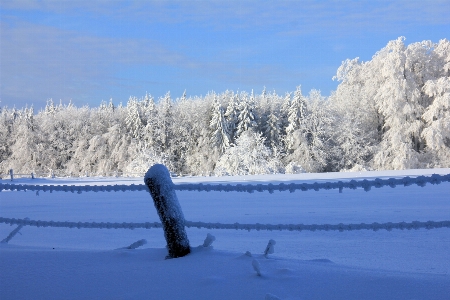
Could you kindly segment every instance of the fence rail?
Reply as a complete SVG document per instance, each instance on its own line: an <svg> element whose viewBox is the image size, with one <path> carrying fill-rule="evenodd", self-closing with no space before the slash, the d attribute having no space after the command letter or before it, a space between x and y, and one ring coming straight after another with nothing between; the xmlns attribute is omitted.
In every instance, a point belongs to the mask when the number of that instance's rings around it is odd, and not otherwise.
<svg viewBox="0 0 450 300"><path fill-rule="evenodd" d="M383 179L377 178L373 180L358 180L327 182L276 184L201 184L175 184L174 189L180 191L204 191L209 192L213 191L222 192L248 192L248 193L268 191L270 193L277 191L283 192L284 191L294 192L298 190L303 191L313 190L318 191L323 189L325 190L338 189L340 193L345 189L353 189L362 188L367 192L374 188L379 188L387 186L394 188L397 186L408 186L415 185L423 187L428 183L434 185L446 182L450 182L450 174L444 175L435 174L428 176L393 178ZM35 185L0 183L0 192L6 190L15 191L30 191L38 193L41 192L70 192L74 193L91 192L105 192L148 191L147 185L86 185L82 186L68 185Z"/></svg>
<svg viewBox="0 0 450 300"><path fill-rule="evenodd" d="M18 177L23 178L25 177L34 179L37 178L62 178L75 177L79 178L84 177L102 177L100 176L109 177L143 177L144 173L119 172L118 171L108 172L94 173L88 172L78 173L78 175L72 173L68 173L59 171L55 171L51 170L47 172L36 172L24 173L26 172L15 173L12 169L6 174L0 174L0 179L9 179L12 181ZM175 177L180 175L173 174Z"/></svg>
<svg viewBox="0 0 450 300"><path fill-rule="evenodd" d="M384 230L390 231L394 229L407 230L450 228L450 221L432 221L422 222L418 221L393 223L392 222L382 223L374 223L368 224L364 223L346 224L341 223L337 224L324 224L320 225L316 224L309 225L299 224L246 224L234 223L230 224L218 223L210 223L186 221L185 226L189 228L224 229L246 230L249 231L254 230L259 231L263 230L272 231L336 231L373 230L373 231ZM0 217L0 223L23 226L47 227L64 228L76 228L81 229L85 228L106 229L143 229L162 228L162 224L158 222L132 223L88 222L70 222L48 221L8 218L4 218Z"/></svg>
<svg viewBox="0 0 450 300"><path fill-rule="evenodd" d="M373 188L380 188L386 186L393 188L397 186L408 186L415 185L423 187L428 183L433 185L445 182L450 182L450 174L444 175L434 174L430 176L409 177L367 180L356 180L331 182L263 184L225 184L179 184L173 186L175 190L184 191L194 191L247 192L252 193L256 191L261 192L288 191L292 193L297 190L304 191L313 190L317 191L322 190L338 189L340 193L344 188L349 189L363 188L366 192ZM191 228L255 230L322 231L385 230L401 229L399 230L450 228L450 221L431 221L423 222L419 221L394 223L390 222L385 223L335 224L310 225L298 224L242 224L236 223L228 224L185 221L185 226ZM7 218L0 217L0 223L23 226L78 228L117 229L162 228L162 224L158 222L132 223L65 222ZM76 193L89 192L148 191L148 187L144 185L111 185L101 186L93 185L89 186L61 185L40 185L4 184L0 183L0 192L5 190L16 191L48 192L59 191Z"/></svg>
<svg viewBox="0 0 450 300"><path fill-rule="evenodd" d="M145 174L145 172L139 172L141 173L133 172L121 172L117 171L103 172L88 172L88 171L75 174L71 172L66 172L58 170L51 170L47 172L36 172L24 173L26 172L15 173L12 169L6 174L0 174L0 179L9 179L12 181L17 177L23 178L24 177L35 179L36 178L66 178L75 177L79 178L86 177L130 177L134 178L139 177L143 177ZM191 174L181 174L171 173L171 177L181 177L194 176ZM212 172L202 172L200 176L212 176Z"/></svg>

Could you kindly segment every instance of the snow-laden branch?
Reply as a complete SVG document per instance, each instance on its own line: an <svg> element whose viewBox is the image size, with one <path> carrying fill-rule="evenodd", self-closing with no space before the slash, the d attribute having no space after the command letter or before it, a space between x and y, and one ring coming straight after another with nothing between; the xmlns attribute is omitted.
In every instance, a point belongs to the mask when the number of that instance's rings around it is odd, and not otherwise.
<svg viewBox="0 0 450 300"><path fill-rule="evenodd" d="M340 193L344 189L353 189L362 188L366 191L370 191L373 188L404 186L418 185L422 187L427 184L439 184L443 182L450 182L450 174L444 175L434 174L429 176L394 178L383 179L377 178L373 180L356 180L328 182L301 183L257 184L204 184L200 183L196 184L175 184L174 189L179 191L234 192L248 192L248 193L268 191L270 193L277 191L283 192L284 191L294 192L299 190L302 191L316 190L314 191L338 189ZM73 185L32 185L0 183L0 192L4 190L19 191L32 191L37 193L42 192L70 192L74 193L91 192L105 192L148 191L147 185L106 185L102 186L92 185L77 186Z"/></svg>
<svg viewBox="0 0 450 300"><path fill-rule="evenodd" d="M338 231L371 230L375 231L382 230L386 230L401 229L399 230L450 228L450 221L432 221L422 222L418 221L393 223L392 222L382 223L374 223L368 224L364 223L354 224L314 224L310 225L298 224L246 224L234 223L230 224L218 223L210 223L186 221L185 226L189 228L224 229L246 230L249 231L254 230L258 231L265 230L272 231L276 230L281 231ZM0 217L0 223L25 226L48 227L71 228L122 229L141 229L162 228L162 224L158 222L132 223L88 222L75 222L47 221L23 219L7 218Z"/></svg>

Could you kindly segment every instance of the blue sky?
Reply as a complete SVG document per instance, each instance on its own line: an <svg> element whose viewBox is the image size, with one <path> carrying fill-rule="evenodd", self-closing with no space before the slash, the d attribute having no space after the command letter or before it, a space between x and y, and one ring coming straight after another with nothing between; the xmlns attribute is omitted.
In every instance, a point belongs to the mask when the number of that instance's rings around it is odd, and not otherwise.
<svg viewBox="0 0 450 300"><path fill-rule="evenodd" d="M344 59L359 57L364 61L368 60L390 40L405 35L407 44L424 40L438 41L450 37L450 1L403 0L391 1L132 1L80 0L64 1L0 0L0 106L21 107L33 105L37 109L41 109L49 98L66 103L71 99L78 106L85 105L98 106L102 100L125 103L131 95L141 97L147 92L157 99L170 91L173 98L180 97L185 89L188 96L205 95L210 91L240 90L261 92L263 88L283 94L301 84L304 95L312 89L320 89L323 95L329 95L339 84L331 79Z"/></svg>

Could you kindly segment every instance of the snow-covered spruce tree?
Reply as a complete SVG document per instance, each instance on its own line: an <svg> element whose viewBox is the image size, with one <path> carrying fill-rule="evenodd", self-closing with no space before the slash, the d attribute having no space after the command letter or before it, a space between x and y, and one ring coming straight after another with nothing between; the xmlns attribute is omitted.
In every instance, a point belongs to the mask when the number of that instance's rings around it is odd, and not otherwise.
<svg viewBox="0 0 450 300"><path fill-rule="evenodd" d="M139 108L141 119L142 122L144 126L147 126L148 122L153 118L155 117L156 109L156 105L153 96L152 96L147 93L146 93L145 97L139 102Z"/></svg>
<svg viewBox="0 0 450 300"><path fill-rule="evenodd" d="M58 108L57 107L54 103L52 99L48 99L44 111L47 114L54 115L56 112Z"/></svg>
<svg viewBox="0 0 450 300"><path fill-rule="evenodd" d="M41 170L40 169L40 159L39 155L40 153L42 142L39 135L39 129L35 120L33 107L27 108L18 111L17 118L14 125L14 135L16 138L12 141L13 143L10 147L11 153L9 157L1 163L6 167L21 171L19 172L29 173Z"/></svg>
<svg viewBox="0 0 450 300"><path fill-rule="evenodd" d="M130 97L127 104L126 109L127 107L127 115L125 121L128 130L131 134L133 138L141 139L142 137L142 132L145 125L142 121L140 109L140 105L136 97Z"/></svg>
<svg viewBox="0 0 450 300"><path fill-rule="evenodd" d="M6 174L11 167L6 162L11 155L11 147L14 142L14 119L11 111L6 107L2 107L0 113L0 174Z"/></svg>
<svg viewBox="0 0 450 300"><path fill-rule="evenodd" d="M173 113L172 109L173 105L171 97L168 91L165 96L160 99L158 109L158 120L157 127L159 131L158 134L160 138L160 147L161 151L165 151L169 150L171 136L172 138L171 126L173 123Z"/></svg>
<svg viewBox="0 0 450 300"><path fill-rule="evenodd" d="M158 135L159 131L158 125L159 125L157 105L156 105L153 97L146 94L143 105L142 110L143 117L145 126L142 130L142 137L143 135L142 141L146 148L157 149L155 150L161 151L160 146L160 139Z"/></svg>
<svg viewBox="0 0 450 300"><path fill-rule="evenodd" d="M229 131L230 135L230 143L233 144L236 137L236 128L238 123L239 109L239 96L236 92L236 94L232 94L230 95L228 104L224 115L227 121Z"/></svg>
<svg viewBox="0 0 450 300"><path fill-rule="evenodd" d="M268 147L269 145L272 149L275 148L282 148L283 144L282 143L283 138L281 121L277 115L276 109L273 105L269 112L266 123L264 125L263 129L263 133L266 138L268 142Z"/></svg>
<svg viewBox="0 0 450 300"><path fill-rule="evenodd" d="M308 172L321 172L325 170L327 163L329 147L329 133L331 130L331 118L325 98L321 96L320 91L312 90L308 98L303 105L309 107L308 111L304 110L304 114L300 124L301 127L290 134L290 150L286 158L286 163L295 163Z"/></svg>
<svg viewBox="0 0 450 300"><path fill-rule="evenodd" d="M209 126L212 130L212 134L211 139L212 146L218 149L221 154L230 146L230 135L227 122L224 115L223 108L216 98L213 106L212 117Z"/></svg>
<svg viewBox="0 0 450 300"><path fill-rule="evenodd" d="M214 170L215 164L219 157L219 153L217 148L212 147L210 142L211 130L209 127L210 121L212 117L211 113L214 101L212 96L203 98L199 97L196 97L189 101L191 105L189 110L190 112L188 121L191 127L189 134L186 139L189 143L186 152L186 173L202 175L209 174Z"/></svg>
<svg viewBox="0 0 450 300"><path fill-rule="evenodd" d="M306 116L307 111L307 107L306 98L302 94L300 85L299 87L298 85L292 100L289 104L288 117L288 125L286 129L286 141L287 147L291 153L294 149L294 145L298 139L297 138L298 131L305 133L305 129L304 127ZM297 134L294 133L297 132Z"/></svg>
<svg viewBox="0 0 450 300"><path fill-rule="evenodd" d="M253 96L249 98L248 94L244 93L241 93L241 100L239 104L239 112L237 121L236 132L236 138L239 138L242 133L249 130L256 130L257 125L255 116L254 112L254 108L255 104Z"/></svg>
<svg viewBox="0 0 450 300"><path fill-rule="evenodd" d="M186 97L186 93L184 93L181 98L178 98L174 101L172 109L174 118L172 120L171 131L170 148L169 155L173 172L180 174L190 173L186 166L186 159L190 143L191 136L193 135L192 117L193 103Z"/></svg>
<svg viewBox="0 0 450 300"><path fill-rule="evenodd" d="M252 90L250 101L252 102L252 97L255 104L254 107L255 121L257 125L256 130L257 132L261 132L266 139L266 143L270 146L270 142L266 136L264 136L265 132L265 128L268 121L268 117L270 113L271 103L269 102L269 98L265 87L260 95L254 95Z"/></svg>
<svg viewBox="0 0 450 300"><path fill-rule="evenodd" d="M262 174L283 173L284 171L282 164L278 157L274 157L271 149L265 146L265 140L262 134L249 130L241 134L241 136L236 140L236 144L226 150L217 163L214 171L216 175L245 175Z"/></svg>

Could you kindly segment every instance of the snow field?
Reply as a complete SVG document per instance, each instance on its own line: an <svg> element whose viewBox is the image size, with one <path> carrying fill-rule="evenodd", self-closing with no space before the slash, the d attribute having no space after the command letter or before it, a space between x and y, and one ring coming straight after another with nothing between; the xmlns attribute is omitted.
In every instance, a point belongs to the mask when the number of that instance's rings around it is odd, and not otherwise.
<svg viewBox="0 0 450 300"><path fill-rule="evenodd" d="M268 293L282 299L409 299L445 299L450 292L450 233L448 228L433 229L378 231L253 231L186 228L194 252L182 259L163 260L167 253L162 229L78 229L24 226L8 243L0 245L0 287L2 299L26 299L33 295L35 299L90 298L130 299L135 298L166 299L264 299ZM177 196L187 221L260 224L321 224L430 221L448 220L450 183L445 182L438 185L384 187L366 192L361 188L340 192L333 190L262 193L177 191ZM6 192L0 193L0 217L65 222L159 222L149 192L89 193L55 193ZM212 248L195 248L203 244L208 232L216 237ZM143 239L148 243L134 250L116 250ZM0 239L4 238L18 226L0 225ZM270 239L275 240L274 253L264 259L263 254ZM255 258L259 264L261 276L257 275L252 263ZM259 177L253 179L246 177L246 181L252 183L266 183ZM199 178L181 179L177 179L198 182ZM172 282L178 283L177 288L169 287ZM243 254L247 251L252 252L252 258ZM26 281L18 278L33 278Z"/></svg>

